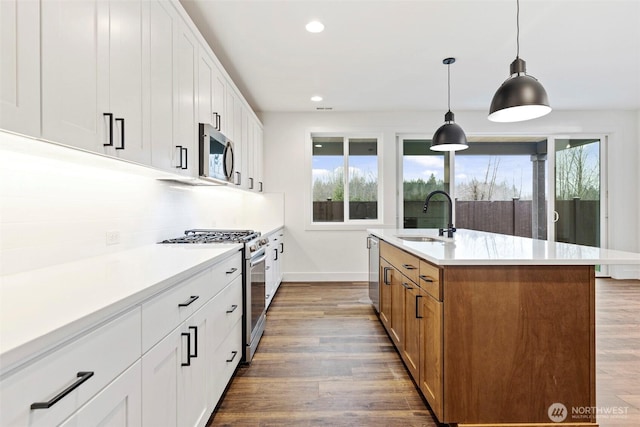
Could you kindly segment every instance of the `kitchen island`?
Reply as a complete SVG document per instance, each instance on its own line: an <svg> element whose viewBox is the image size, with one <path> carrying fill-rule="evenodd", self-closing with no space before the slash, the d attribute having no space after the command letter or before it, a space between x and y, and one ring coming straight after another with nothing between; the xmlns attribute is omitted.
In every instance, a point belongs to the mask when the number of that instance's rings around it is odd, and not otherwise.
<svg viewBox="0 0 640 427"><path fill-rule="evenodd" d="M452 239L439 236L437 230L373 229L369 233L380 238L380 318L413 378L440 422L459 425L540 425L562 423L581 426L596 426L595 371L595 264L640 264L640 254L552 242L467 230L458 230Z"/></svg>

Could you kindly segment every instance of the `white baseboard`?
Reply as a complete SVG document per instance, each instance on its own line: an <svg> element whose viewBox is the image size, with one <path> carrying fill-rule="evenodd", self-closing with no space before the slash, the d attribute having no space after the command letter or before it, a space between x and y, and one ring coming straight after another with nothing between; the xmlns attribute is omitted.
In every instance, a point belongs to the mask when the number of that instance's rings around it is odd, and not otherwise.
<svg viewBox="0 0 640 427"><path fill-rule="evenodd" d="M636 265L615 265L609 267L609 275L614 279L622 280L629 279L633 279L640 280L640 266Z"/></svg>
<svg viewBox="0 0 640 427"><path fill-rule="evenodd" d="M368 281L368 272L292 272L283 274L283 281L288 282L364 282Z"/></svg>

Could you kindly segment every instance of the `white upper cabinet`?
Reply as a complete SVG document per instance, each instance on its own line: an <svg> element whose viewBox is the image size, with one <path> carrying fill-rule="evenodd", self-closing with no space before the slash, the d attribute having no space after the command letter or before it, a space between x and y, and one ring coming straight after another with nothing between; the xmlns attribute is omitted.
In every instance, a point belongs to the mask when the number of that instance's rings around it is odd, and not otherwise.
<svg viewBox="0 0 640 427"><path fill-rule="evenodd" d="M185 170L189 165L180 164L180 157L184 152L174 144L174 95L173 91L174 73L174 40L178 33L177 15L171 5L161 0L151 0L144 3L147 8L143 14L143 29L144 51L148 53L143 57L143 88L145 92L143 98L143 134L146 140L151 147L151 165L169 171Z"/></svg>
<svg viewBox="0 0 640 427"><path fill-rule="evenodd" d="M211 124L232 140L235 154L233 183L235 187L262 192L262 127L180 4L177 0L0 0L0 46L2 50L0 65L0 128L103 154L153 166L163 170L194 177L198 176L199 150L198 123Z"/></svg>
<svg viewBox="0 0 640 427"><path fill-rule="evenodd" d="M185 174L192 176L198 176L197 162L198 158L198 127L196 105L196 93L197 85L196 74L197 68L198 46L195 37L189 28L182 21L178 27L174 55L174 87L173 85L175 104L174 129L174 142L183 153L182 159L186 165L187 169L175 169L183 170Z"/></svg>
<svg viewBox="0 0 640 427"><path fill-rule="evenodd" d="M58 0L43 0L42 5L41 21L42 37L42 122L43 136L54 141L143 163L150 163L150 148L145 146L142 133L142 1Z"/></svg>
<svg viewBox="0 0 640 427"><path fill-rule="evenodd" d="M40 3L36 1L2 0L0 4L0 67L0 128L34 136L40 136L40 28L39 23Z"/></svg>
<svg viewBox="0 0 640 427"><path fill-rule="evenodd" d="M209 53L209 49L204 46L200 46L198 64L198 122L210 124L220 131L228 135L226 127L226 111L225 107L226 95L226 81L222 74L219 70L214 60Z"/></svg>
<svg viewBox="0 0 640 427"><path fill-rule="evenodd" d="M42 78L42 135L50 140L94 151L105 152L102 145L109 142L108 127L111 118L102 115L108 112L108 64L108 12L108 4L94 0L80 1L63 1L47 0L41 2L41 29L42 51L41 56Z"/></svg>

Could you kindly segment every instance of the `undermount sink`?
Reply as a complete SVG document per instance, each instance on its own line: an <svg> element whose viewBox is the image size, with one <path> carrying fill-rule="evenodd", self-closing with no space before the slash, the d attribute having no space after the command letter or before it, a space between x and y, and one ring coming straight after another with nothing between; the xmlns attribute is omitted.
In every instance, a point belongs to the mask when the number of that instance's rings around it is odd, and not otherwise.
<svg viewBox="0 0 640 427"><path fill-rule="evenodd" d="M425 242L441 242L444 240L426 236L395 236L399 239L408 241Z"/></svg>

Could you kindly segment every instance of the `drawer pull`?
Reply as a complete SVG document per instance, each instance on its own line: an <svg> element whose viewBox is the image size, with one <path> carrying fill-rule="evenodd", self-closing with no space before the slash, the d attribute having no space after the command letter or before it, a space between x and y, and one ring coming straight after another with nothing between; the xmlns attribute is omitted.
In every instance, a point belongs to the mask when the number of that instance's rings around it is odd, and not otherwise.
<svg viewBox="0 0 640 427"><path fill-rule="evenodd" d="M111 113L103 113L103 116L108 117L109 117L109 131L108 129L109 135L109 143L103 144L103 146L113 146L113 114Z"/></svg>
<svg viewBox="0 0 640 427"><path fill-rule="evenodd" d="M120 127L121 131L121 144L119 147L115 147L116 150L120 150L125 149L125 119L123 118L115 118L115 121L121 123Z"/></svg>
<svg viewBox="0 0 640 427"><path fill-rule="evenodd" d="M419 275L420 279L424 280L424 281L433 283L434 281L433 279L424 275Z"/></svg>
<svg viewBox="0 0 640 427"><path fill-rule="evenodd" d="M237 351L232 351L232 356L231 358L226 360L226 362L232 362L235 358L238 353Z"/></svg>
<svg viewBox="0 0 640 427"><path fill-rule="evenodd" d="M403 268L407 269L408 270L415 270L416 268L415 266L408 264L402 264Z"/></svg>
<svg viewBox="0 0 640 427"><path fill-rule="evenodd" d="M237 309L238 305L235 305L235 304L231 306L231 310L227 310L226 313L228 314L232 313Z"/></svg>
<svg viewBox="0 0 640 427"><path fill-rule="evenodd" d="M31 404L31 409L48 409L62 399L87 380L94 375L94 372L90 371L86 372L78 372L77 375L78 379L72 384L64 390L50 400L46 402L36 402Z"/></svg>
<svg viewBox="0 0 640 427"><path fill-rule="evenodd" d="M234 267L235 268L233 268L230 270L225 273L227 274L231 274L235 273L238 269Z"/></svg>
<svg viewBox="0 0 640 427"><path fill-rule="evenodd" d="M193 302L199 298L199 296L195 295L197 296L191 296L188 300L184 302L179 304L178 306L180 307L184 307L188 306L193 303Z"/></svg>
<svg viewBox="0 0 640 427"><path fill-rule="evenodd" d="M404 282L402 282L402 286L407 289L409 290L413 289L408 283Z"/></svg>
<svg viewBox="0 0 640 427"><path fill-rule="evenodd" d="M424 317L419 315L419 299L422 298L422 295L416 295L415 303L416 303L415 309L416 311L416 317L417 319L421 319Z"/></svg>

